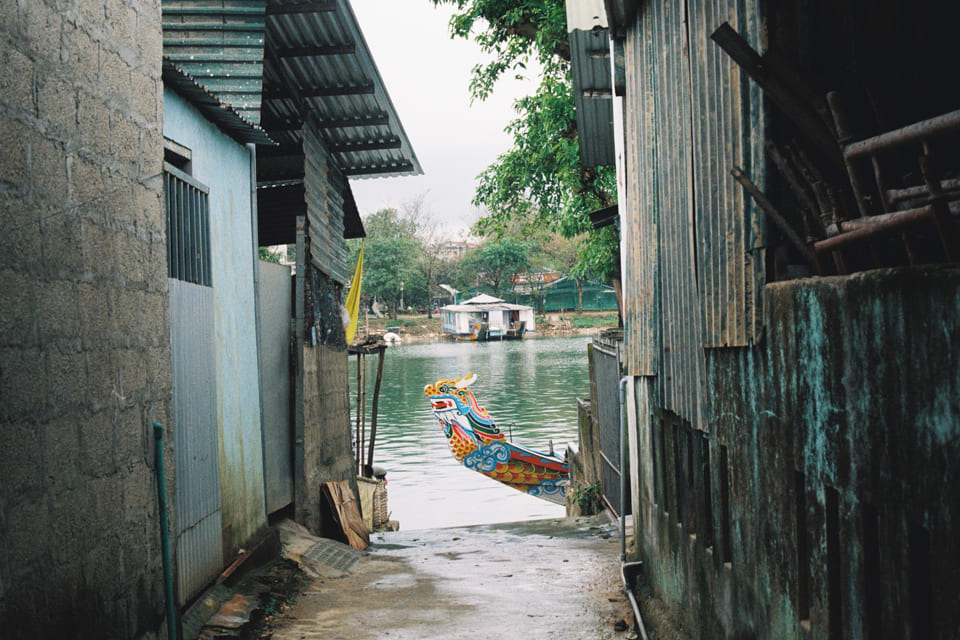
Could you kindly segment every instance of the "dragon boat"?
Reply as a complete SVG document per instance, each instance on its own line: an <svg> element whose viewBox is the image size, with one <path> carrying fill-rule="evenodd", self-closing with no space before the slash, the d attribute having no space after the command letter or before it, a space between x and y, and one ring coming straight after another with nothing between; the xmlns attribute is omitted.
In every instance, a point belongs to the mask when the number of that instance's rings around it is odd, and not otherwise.
<svg viewBox="0 0 960 640"><path fill-rule="evenodd" d="M442 379L425 387L424 391L441 426L453 456L466 467L529 495L559 504L565 504L566 488L569 483L569 470L566 461L552 454L536 451L507 440L487 411L479 405L469 386L477 379L473 374L454 380Z"/></svg>

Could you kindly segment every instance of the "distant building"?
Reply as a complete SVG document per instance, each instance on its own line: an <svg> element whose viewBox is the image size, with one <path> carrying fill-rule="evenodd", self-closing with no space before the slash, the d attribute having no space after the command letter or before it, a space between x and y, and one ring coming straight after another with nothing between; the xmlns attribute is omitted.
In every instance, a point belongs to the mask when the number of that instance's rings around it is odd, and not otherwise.
<svg viewBox="0 0 960 640"><path fill-rule="evenodd" d="M452 339L468 341L490 341L520 339L527 333L535 331L535 320L532 307L509 303L489 295L481 294L459 304L446 305L440 308L443 332Z"/></svg>

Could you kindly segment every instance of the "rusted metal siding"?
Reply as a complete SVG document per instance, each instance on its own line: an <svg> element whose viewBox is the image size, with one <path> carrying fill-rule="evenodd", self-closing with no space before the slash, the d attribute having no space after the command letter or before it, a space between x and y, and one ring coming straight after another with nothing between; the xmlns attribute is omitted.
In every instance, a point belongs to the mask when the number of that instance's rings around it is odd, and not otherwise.
<svg viewBox="0 0 960 640"><path fill-rule="evenodd" d="M659 279L652 296L646 300L641 327L630 334L632 346L639 351L642 365L636 373L641 375L660 374L664 407L699 423L701 390L703 374L702 330L696 264L692 162L691 103L684 2L667 2L644 7L639 16L640 28L627 42L628 94L648 94L640 97L640 111L628 107L628 129L638 128L639 134L633 141L641 153L650 154L649 163L633 163L637 170L628 179L628 191L638 190L643 196L633 203L641 222L638 236L631 240L640 244L643 256L626 277L642 280L641 289L651 286L650 279ZM658 370L654 370L654 352L660 347ZM653 259L658 263L654 270L650 269ZM655 253L651 249L654 244L660 245Z"/></svg>
<svg viewBox="0 0 960 640"><path fill-rule="evenodd" d="M762 226L728 172L736 162L751 166L753 176L762 175L762 118L759 92L739 77L708 36L721 23L729 20L756 40L759 26L757 5L732 2L692 3L675 0L643 5L625 41L627 96L625 129L628 171L623 224L628 374L659 376L662 405L703 429L701 394L704 377L704 347L750 345L761 327L760 290L763 280Z"/></svg>
<svg viewBox="0 0 960 640"><path fill-rule="evenodd" d="M626 189L622 196L624 202L621 212L621 244L623 270L626 370L627 375L656 375L659 367L660 331L659 290L660 286L659 239L659 207L656 200L658 179L657 166L656 128L654 124L654 99L652 75L646 72L653 66L651 43L640 36L640 26L646 22L638 17L636 26L624 47L626 84L624 135L625 139Z"/></svg>
<svg viewBox="0 0 960 640"><path fill-rule="evenodd" d="M687 2L690 61L690 89L694 127L692 167L697 248L697 268L701 294L704 347L746 346L757 338L761 324L761 290L764 283L763 226L752 200L744 198L743 191L729 175L733 166L743 167L760 185L764 180L762 95L756 84L749 81L710 39L710 34L727 21L756 48L761 50L759 9L755 1L721 0L710 2Z"/></svg>
<svg viewBox="0 0 960 640"><path fill-rule="evenodd" d="M313 264L337 283L344 285L351 275L347 265L347 251L344 239L344 194L348 186L343 174L335 167L323 143L316 122L311 119L304 128L305 177L304 183L310 234L310 251Z"/></svg>

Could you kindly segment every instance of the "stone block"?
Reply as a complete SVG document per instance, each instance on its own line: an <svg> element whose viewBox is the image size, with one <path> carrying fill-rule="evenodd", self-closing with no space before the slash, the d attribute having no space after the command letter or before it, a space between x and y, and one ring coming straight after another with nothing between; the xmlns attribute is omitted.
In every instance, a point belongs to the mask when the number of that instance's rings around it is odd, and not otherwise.
<svg viewBox="0 0 960 640"><path fill-rule="evenodd" d="M41 426L41 438L42 468L44 487L54 496L79 488L79 472L78 468L80 447L79 428L73 416L49 421Z"/></svg>
<svg viewBox="0 0 960 640"><path fill-rule="evenodd" d="M45 362L47 367L47 380L49 388L47 393L48 407L54 417L78 411L86 402L87 395L86 391L88 380L86 372L86 360L84 355L79 349L79 339L74 343L64 341L44 347Z"/></svg>
<svg viewBox="0 0 960 640"><path fill-rule="evenodd" d="M37 78L37 88L38 116L41 121L46 123L47 131L65 139L76 135L78 128L77 107L78 99L77 90L69 80L59 78L49 74L45 74Z"/></svg>
<svg viewBox="0 0 960 640"><path fill-rule="evenodd" d="M44 2L30 2L24 4L24 11L23 15L26 34L26 40L35 55L35 60L43 60L52 66L59 62L60 56L61 31L64 19L58 11Z"/></svg>
<svg viewBox="0 0 960 640"><path fill-rule="evenodd" d="M79 123L80 146L83 151L93 154L97 157L106 157L110 152L110 128L109 113L98 96L80 89L78 96L77 118ZM82 185L73 184L74 189ZM98 175L95 183L100 183Z"/></svg>
<svg viewBox="0 0 960 640"><path fill-rule="evenodd" d="M82 226L74 209L65 209L44 219L41 226L41 268L43 275L51 279L69 279L78 280L82 278L85 271L82 248Z"/></svg>
<svg viewBox="0 0 960 640"><path fill-rule="evenodd" d="M88 32L72 23L65 21L61 35L60 64L65 68L70 69L75 80L88 90L95 91L99 67L99 43L90 36Z"/></svg>
<svg viewBox="0 0 960 640"><path fill-rule="evenodd" d="M30 160L30 179L32 183L34 198L37 205L43 207L45 215L53 211L64 211L71 203L65 201L65 197L68 192L68 186L64 148L62 144L52 139L34 133L30 138L28 149Z"/></svg>
<svg viewBox="0 0 960 640"><path fill-rule="evenodd" d="M130 67L118 54L101 47L100 52L100 62L98 79L100 86L104 88L110 96L117 98L124 105L129 104L132 92Z"/></svg>
<svg viewBox="0 0 960 640"><path fill-rule="evenodd" d="M139 49L140 60L158 60L162 54L162 26L160 22L160 11L152 7L141 5L137 14L137 42Z"/></svg>
<svg viewBox="0 0 960 640"><path fill-rule="evenodd" d="M135 38L137 23L137 13L131 3L126 0L105 0L104 5L105 20L104 27L106 32L105 37L121 46L136 46Z"/></svg>
<svg viewBox="0 0 960 640"><path fill-rule="evenodd" d="M0 117L0 145L4 151L0 164L3 168L0 179L3 191L12 191L18 188L25 188L29 180L28 143L36 135L34 130L15 118ZM8 95L3 85L4 79L7 75L6 71L0 77L0 105Z"/></svg>
<svg viewBox="0 0 960 640"><path fill-rule="evenodd" d="M80 323L77 302L77 291L75 282L61 280L46 282L38 292L36 308L36 321L41 343L47 343L68 338L80 338Z"/></svg>
<svg viewBox="0 0 960 640"><path fill-rule="evenodd" d="M86 404L93 412L110 411L115 413L125 406L127 401L121 378L117 357L118 350L109 348L105 345L95 349L89 349L84 353L88 375L88 381L86 387Z"/></svg>
<svg viewBox="0 0 960 640"><path fill-rule="evenodd" d="M37 490L41 485L41 474L42 466L40 428L36 421L18 421L3 425L3 442L0 448L0 467L3 473L4 490L28 498L27 494L35 498Z"/></svg>
<svg viewBox="0 0 960 640"><path fill-rule="evenodd" d="M0 74L0 104L9 109L14 113L35 112L33 101L34 64L22 52L10 48L0 49L0 64L4 70L4 74Z"/></svg>
<svg viewBox="0 0 960 640"><path fill-rule="evenodd" d="M37 419L43 415L46 406L48 381L45 372L45 357L40 349L27 348L0 350L0 421L12 421Z"/></svg>
<svg viewBox="0 0 960 640"><path fill-rule="evenodd" d="M109 476L116 472L117 466L115 440L116 423L114 419L114 412L110 410L105 410L80 419L80 470L86 476L95 478Z"/></svg>
<svg viewBox="0 0 960 640"><path fill-rule="evenodd" d="M129 471L125 472L123 478L123 518L125 522L133 524L145 522L153 513L153 506L156 500L156 490L154 477L151 469L141 462L140 464L132 465ZM136 548L138 553L146 557L148 549L143 543L142 537L138 540L139 536L133 536L131 547Z"/></svg>
<svg viewBox="0 0 960 640"><path fill-rule="evenodd" d="M39 274L42 259L40 224L36 219L38 214L25 200L10 193L4 193L0 188L0 227L5 231L0 237L0 246L4 247L0 254L0 267L24 273Z"/></svg>
<svg viewBox="0 0 960 640"><path fill-rule="evenodd" d="M115 282L117 277L118 261L116 243L116 234L93 221L87 220L82 224L81 233L81 243L83 259L83 281L96 283Z"/></svg>
<svg viewBox="0 0 960 640"><path fill-rule="evenodd" d="M131 233L121 233L116 235L114 240L117 251L117 261L118 277L121 282L141 285L145 279L145 263L148 256L148 246L141 240Z"/></svg>
<svg viewBox="0 0 960 640"><path fill-rule="evenodd" d="M140 127L133 119L126 114L115 110L110 116L111 146L111 152L115 159L119 160L121 164L121 170L130 176L138 176L140 160ZM129 73L127 81L129 83Z"/></svg>
<svg viewBox="0 0 960 640"><path fill-rule="evenodd" d="M37 305L37 283L33 278L10 269L0 270L0 281L3 285L0 289L0 347L17 347L36 346L35 309Z"/></svg>
<svg viewBox="0 0 960 640"><path fill-rule="evenodd" d="M113 347L115 331L112 309L112 287L106 283L86 283L82 282L77 285L81 339L86 350L103 350ZM96 380L99 376L99 370L91 369L91 379Z"/></svg>

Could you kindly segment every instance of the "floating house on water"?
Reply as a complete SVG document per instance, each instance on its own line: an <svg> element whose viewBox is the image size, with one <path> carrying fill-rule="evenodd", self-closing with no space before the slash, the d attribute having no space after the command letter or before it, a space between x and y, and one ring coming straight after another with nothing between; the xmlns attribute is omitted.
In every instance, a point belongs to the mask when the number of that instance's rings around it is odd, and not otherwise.
<svg viewBox="0 0 960 640"><path fill-rule="evenodd" d="M509 303L489 295L481 294L460 304L441 306L442 318L442 328L445 334L456 340L471 341L504 340L521 339L525 333L535 331L534 313L532 307Z"/></svg>

